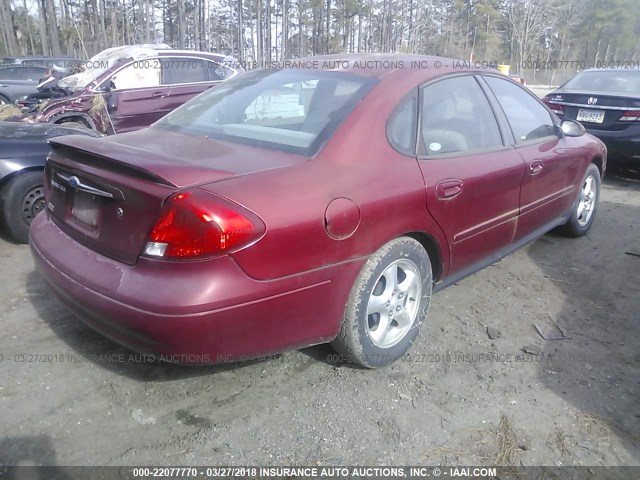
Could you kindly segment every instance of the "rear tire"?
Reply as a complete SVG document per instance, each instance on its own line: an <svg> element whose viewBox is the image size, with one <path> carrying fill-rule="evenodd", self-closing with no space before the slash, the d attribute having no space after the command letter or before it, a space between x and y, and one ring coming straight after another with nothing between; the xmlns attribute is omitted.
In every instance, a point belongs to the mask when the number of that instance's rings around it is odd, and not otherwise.
<svg viewBox="0 0 640 480"><path fill-rule="evenodd" d="M567 223L561 227L561 232L572 237L579 237L585 235L590 229L594 221L600 195L601 179L600 172L595 164L590 164L584 175L578 195L572 207L571 215Z"/></svg>
<svg viewBox="0 0 640 480"><path fill-rule="evenodd" d="M12 179L2 190L0 197L2 199L1 210L2 221L8 232L15 241L22 243L29 243L29 226L33 218L41 211L45 208L45 204L43 182L43 172L39 170L25 172Z"/></svg>
<svg viewBox="0 0 640 480"><path fill-rule="evenodd" d="M369 258L353 286L346 307L343 322L339 333L332 343L332 347L344 356L345 360L357 363L368 368L374 368L386 366L404 355L412 345L418 334L429 307L432 289L432 270L429 256L420 243L410 237L401 237L388 242Z"/></svg>
<svg viewBox="0 0 640 480"><path fill-rule="evenodd" d="M0 95L0 105L6 105L11 103L11 101L6 97L2 95Z"/></svg>

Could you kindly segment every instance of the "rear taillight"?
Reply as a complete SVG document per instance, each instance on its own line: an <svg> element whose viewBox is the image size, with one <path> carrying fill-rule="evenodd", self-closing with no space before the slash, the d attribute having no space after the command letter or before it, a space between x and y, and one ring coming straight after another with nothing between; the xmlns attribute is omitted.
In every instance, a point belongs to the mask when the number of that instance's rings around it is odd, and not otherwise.
<svg viewBox="0 0 640 480"><path fill-rule="evenodd" d="M640 111L638 110L635 110L631 111L625 111L620 119L620 121L635 121L640 120Z"/></svg>
<svg viewBox="0 0 640 480"><path fill-rule="evenodd" d="M547 98L542 98L543 101L548 107L552 112L558 115L564 115L563 106L552 102Z"/></svg>
<svg viewBox="0 0 640 480"><path fill-rule="evenodd" d="M182 192L171 197L166 203L150 234L144 252L147 256L171 259L188 259L215 256L239 249L259 239L265 233L265 225L257 216L239 206L204 191Z"/></svg>

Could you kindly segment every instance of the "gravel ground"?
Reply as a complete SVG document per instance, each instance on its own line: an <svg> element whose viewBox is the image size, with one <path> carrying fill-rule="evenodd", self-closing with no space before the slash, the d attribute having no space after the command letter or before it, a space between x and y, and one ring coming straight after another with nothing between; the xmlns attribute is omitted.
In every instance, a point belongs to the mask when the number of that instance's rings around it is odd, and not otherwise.
<svg viewBox="0 0 640 480"><path fill-rule="evenodd" d="M319 346L249 363L195 368L149 363L88 329L51 294L34 268L28 248L0 240L0 256L4 278L0 299L0 412L0 464L90 465L313 464L640 465L640 296L640 257L624 253L640 253L640 173L621 170L606 179L595 224L588 237L570 240L551 233L498 263L434 296L429 318L410 354L390 367L372 371L336 363L328 346ZM560 336L557 324L569 339L544 341L533 327L535 323L547 337Z"/></svg>

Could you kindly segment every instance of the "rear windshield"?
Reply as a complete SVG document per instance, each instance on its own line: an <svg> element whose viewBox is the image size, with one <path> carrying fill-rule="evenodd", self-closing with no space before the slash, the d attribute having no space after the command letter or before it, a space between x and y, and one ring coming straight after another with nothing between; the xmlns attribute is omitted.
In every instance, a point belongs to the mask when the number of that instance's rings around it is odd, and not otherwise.
<svg viewBox="0 0 640 480"><path fill-rule="evenodd" d="M212 138L276 149L308 156L314 155L342 121L377 81L373 78L342 73L305 70L262 70L245 74L225 82L193 99L163 118L152 127L193 135L205 135Z"/></svg>
<svg viewBox="0 0 640 480"><path fill-rule="evenodd" d="M562 88L573 90L607 92L625 94L635 94L640 95L640 70L626 70L628 71L614 70L606 71L585 71L578 74L569 80Z"/></svg>

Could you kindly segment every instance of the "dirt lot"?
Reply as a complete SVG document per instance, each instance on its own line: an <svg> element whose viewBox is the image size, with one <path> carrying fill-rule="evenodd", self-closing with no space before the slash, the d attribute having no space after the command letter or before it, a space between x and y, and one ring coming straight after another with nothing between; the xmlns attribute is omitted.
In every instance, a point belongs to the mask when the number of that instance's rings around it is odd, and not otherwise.
<svg viewBox="0 0 640 480"><path fill-rule="evenodd" d="M407 464L640 465L640 295L640 258L624 252L640 253L640 172L620 171L607 178L593 231L577 241L550 234L501 262L436 295L422 334L408 357L383 370L368 371L332 362L330 347L320 346L253 363L197 368L148 363L86 328L50 293L34 270L28 247L0 241L3 287L0 293L0 412L0 464L118 465L149 464ZM543 341L534 328L534 322L546 336L560 336L554 321L570 339ZM489 339L486 328L498 329L500 338Z"/></svg>

